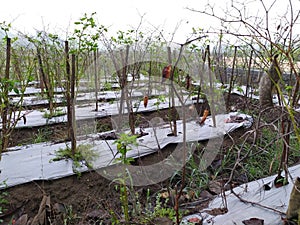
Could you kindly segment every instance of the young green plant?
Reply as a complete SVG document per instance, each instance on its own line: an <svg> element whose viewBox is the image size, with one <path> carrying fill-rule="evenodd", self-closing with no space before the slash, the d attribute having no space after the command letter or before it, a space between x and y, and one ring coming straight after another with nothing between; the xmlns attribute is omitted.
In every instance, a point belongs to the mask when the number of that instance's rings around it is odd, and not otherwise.
<svg viewBox="0 0 300 225"><path fill-rule="evenodd" d="M120 158L116 159L121 163L127 165L131 163L133 160L133 158L128 158L127 156L127 152L131 150L131 145L137 146L137 137L138 136L134 135L131 136L125 133L121 133L119 138L113 143L117 145L117 149L120 154ZM130 174L128 174L128 171L124 171L123 175L118 180L120 184L119 186L120 190L120 200L122 205L122 209L124 214L126 224L128 224L130 220L129 213L128 189L126 185L126 181L129 175L129 179L130 178Z"/></svg>

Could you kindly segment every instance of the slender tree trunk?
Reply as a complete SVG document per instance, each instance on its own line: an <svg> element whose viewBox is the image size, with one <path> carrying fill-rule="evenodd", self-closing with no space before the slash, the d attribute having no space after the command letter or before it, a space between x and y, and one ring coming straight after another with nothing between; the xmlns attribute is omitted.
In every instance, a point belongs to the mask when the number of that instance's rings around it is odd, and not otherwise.
<svg viewBox="0 0 300 225"><path fill-rule="evenodd" d="M41 96L44 97L45 91L45 86L44 82L45 82L43 79L42 75L40 73L39 78L40 76L39 80L41 92Z"/></svg>
<svg viewBox="0 0 300 225"><path fill-rule="evenodd" d="M53 92L49 78L45 73L42 59L41 54L39 47L37 47L37 54L39 66L39 70L42 78L44 82L48 99L49 103L49 107L50 115L53 115L53 108L54 110L53 101Z"/></svg>
<svg viewBox="0 0 300 225"><path fill-rule="evenodd" d="M246 90L245 97L248 98L248 96L250 84L251 81L249 80L253 80L251 78L251 66L252 66L253 52L255 51L251 50L249 61L248 69L247 73L246 84Z"/></svg>
<svg viewBox="0 0 300 225"><path fill-rule="evenodd" d="M294 75L296 76L296 84L295 84L292 96L292 103L291 107L294 107L296 105L300 98L299 92L300 86L300 75L298 74Z"/></svg>
<svg viewBox="0 0 300 225"><path fill-rule="evenodd" d="M251 66L252 66L253 52L255 51L251 50L249 62L247 75L246 82L246 90L245 94L246 100L244 103L244 109L245 109L249 102L248 97L249 90L251 81L249 80L252 80L251 73Z"/></svg>
<svg viewBox="0 0 300 225"><path fill-rule="evenodd" d="M210 101L210 108L213 124L214 127L216 127L216 120L215 116L216 112L215 107L215 97L213 83L213 79L211 69L210 51L210 46L208 44L207 49L207 53L209 72L209 81L210 85L209 90L211 100Z"/></svg>
<svg viewBox="0 0 300 225"><path fill-rule="evenodd" d="M113 62L119 79L119 82L121 90L120 104L118 117L117 126L117 131L119 131L122 129L123 123L122 124L123 117L124 103L126 95L125 89L127 85L127 77L126 73L127 73L125 66L124 58L122 50L121 50L120 54L121 54L122 65L123 67L121 72L117 66L117 64L113 54L112 55Z"/></svg>
<svg viewBox="0 0 300 225"><path fill-rule="evenodd" d="M221 52L222 48L222 41L223 35L223 31L221 30L220 38L219 39L219 43L217 56L216 58L218 71L221 83L222 83L223 86L224 84L224 77L222 76L221 67L221 62L223 59Z"/></svg>
<svg viewBox="0 0 300 225"><path fill-rule="evenodd" d="M281 157L281 159L278 172L277 177L280 177L281 175L281 171L284 171L285 173L285 179L288 179L288 161L289 151L290 137L291 123L290 121L281 121L281 134L283 137L283 149Z"/></svg>
<svg viewBox="0 0 300 225"><path fill-rule="evenodd" d="M135 133L135 116L133 111L132 102L130 98L129 100L130 95L129 94L127 83L128 65L129 51L130 47L126 45L126 49L125 58L123 62L123 73L122 71L123 80L124 84L123 85L125 101L126 101L127 110L129 118L129 125L132 135L136 134Z"/></svg>
<svg viewBox="0 0 300 225"><path fill-rule="evenodd" d="M68 140L71 140L72 118L71 101L70 88L70 84L71 72L69 58L69 45L68 41L65 41L65 47L66 71L66 78L67 76L66 85L66 93L65 93L67 105L67 118L68 136Z"/></svg>
<svg viewBox="0 0 300 225"><path fill-rule="evenodd" d="M199 99L200 101L200 95L202 87L202 85L204 78L203 80L203 76L205 69L205 63L206 59L207 51L204 51L204 53L202 57L203 61L202 67L200 72L199 73L199 86L197 94L196 107L198 115L201 113Z"/></svg>
<svg viewBox="0 0 300 225"><path fill-rule="evenodd" d="M98 50L95 50L94 53L94 72L95 88L95 100L96 106L95 110L97 113L98 109L98 74L97 70L98 72L97 61L97 56Z"/></svg>
<svg viewBox="0 0 300 225"><path fill-rule="evenodd" d="M71 121L71 132L70 130L71 138L71 144L72 154L75 155L76 151L76 127L75 108L75 94L76 76L76 59L75 54L72 54L71 58L72 62L72 66L71 81L70 83L71 87L71 113L72 117Z"/></svg>
<svg viewBox="0 0 300 225"><path fill-rule="evenodd" d="M237 46L235 46L234 51L234 56L232 66L232 70L230 78L230 82L229 87L227 98L226 105L227 110L229 111L230 99L231 92L233 88L234 84L234 74L236 59L237 50Z"/></svg>
<svg viewBox="0 0 300 225"><path fill-rule="evenodd" d="M9 135L9 129L7 117L8 117L9 98L8 97L8 81L10 77L9 70L10 70L11 48L11 39L7 37L6 39L7 43L6 48L6 61L4 87L3 99L4 109L3 107L1 118L2 116L2 134L1 153L7 149L8 145ZM0 161L1 159L1 154L0 155Z"/></svg>
<svg viewBox="0 0 300 225"><path fill-rule="evenodd" d="M148 85L147 96L149 97L152 93L151 89L152 91L151 83L152 69L152 61L151 59L149 62L149 66L148 75L149 73L148 80ZM150 58L152 59L152 57Z"/></svg>
<svg viewBox="0 0 300 225"><path fill-rule="evenodd" d="M177 114L175 106L175 102L174 87L174 73L175 67L172 67L171 72L170 83L171 83L170 87L171 103L170 109L171 111L171 119L173 123L173 135L176 136L177 136L177 124L176 117ZM171 66L172 62L171 49L172 48L168 47L168 62Z"/></svg>
<svg viewBox="0 0 300 225"><path fill-rule="evenodd" d="M259 97L260 105L262 109L269 107L273 107L273 94L272 92L276 83L279 81L281 74L277 59L278 55L276 55L272 60L272 62L269 71L263 75L259 84Z"/></svg>

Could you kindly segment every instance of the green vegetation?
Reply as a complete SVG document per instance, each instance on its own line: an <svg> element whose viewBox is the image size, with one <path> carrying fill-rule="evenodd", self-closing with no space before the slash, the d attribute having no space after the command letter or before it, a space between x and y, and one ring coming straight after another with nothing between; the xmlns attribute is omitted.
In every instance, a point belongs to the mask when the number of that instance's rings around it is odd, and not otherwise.
<svg viewBox="0 0 300 225"><path fill-rule="evenodd" d="M157 110L159 110L159 107L161 103L165 103L166 101L166 97L164 95L160 95L157 97L157 101L153 104L157 106Z"/></svg>
<svg viewBox="0 0 300 225"><path fill-rule="evenodd" d="M76 224L76 222L80 219L82 218L76 214L73 210L73 209L72 205L65 207L66 211L65 215L64 213L63 221L63 225Z"/></svg>
<svg viewBox="0 0 300 225"><path fill-rule="evenodd" d="M127 152L131 150L130 146L135 145L137 145L137 136L133 135L131 136L127 134L123 133L121 133L119 138L113 143L117 145L117 149L121 156L116 160L118 161L125 165L127 165L134 160L132 158L128 158L127 156ZM120 193L120 199L122 207L122 210L124 214L125 218L125 222L128 223L130 222L129 201L128 196L128 190L129 192L126 182L129 178L130 180L130 175L128 171L123 171L123 173L120 178L119 177L116 181L120 183L119 187Z"/></svg>
<svg viewBox="0 0 300 225"><path fill-rule="evenodd" d="M45 128L39 128L32 141L34 142L32 143L36 143L47 142L49 139L50 134L51 136L51 131L49 129Z"/></svg>
<svg viewBox="0 0 300 225"><path fill-rule="evenodd" d="M9 203L7 200L8 192L4 191L1 191L0 194L0 214L1 216L4 212L5 214L6 209L6 205L7 207ZM4 220L0 219L0 223L4 222L2 221ZM5 183L4 181L4 185L6 185Z"/></svg>
<svg viewBox="0 0 300 225"><path fill-rule="evenodd" d="M50 161L54 161L67 160L71 159L73 163L73 168L74 172L80 175L79 169L84 165L88 167L88 168L92 168L92 163L98 156L99 158L99 153L98 153L93 150L92 151L92 146L88 144L83 144L77 146L75 154L73 154L71 149L68 145L65 149L61 148L55 152L56 155L57 156Z"/></svg>
<svg viewBox="0 0 300 225"><path fill-rule="evenodd" d="M60 108L56 108L54 111L54 112L51 113L46 110L42 110L44 111L43 117L47 119L52 119L50 118L58 117L66 115L66 113L64 109Z"/></svg>
<svg viewBox="0 0 300 225"><path fill-rule="evenodd" d="M184 189L184 193L187 193L188 195L192 193L193 197L196 198L200 197L201 192L206 189L208 188L208 184L211 179L210 173L207 172L209 171L203 170L203 166L205 163L205 159L202 157L205 150L205 148L201 148L200 144L195 151L194 155L189 158L185 166L186 168L185 178L185 182L186 184ZM183 170L178 170L171 178L170 183L172 188L178 186L182 179L183 174Z"/></svg>
<svg viewBox="0 0 300 225"><path fill-rule="evenodd" d="M149 218L150 219L149 221L153 220L154 218L167 217L173 221L175 222L176 220L176 213L174 209L175 208L170 208L168 205L168 199L165 200L163 204L162 202L161 195L159 192L156 197L156 200L154 209L152 213L150 213Z"/></svg>

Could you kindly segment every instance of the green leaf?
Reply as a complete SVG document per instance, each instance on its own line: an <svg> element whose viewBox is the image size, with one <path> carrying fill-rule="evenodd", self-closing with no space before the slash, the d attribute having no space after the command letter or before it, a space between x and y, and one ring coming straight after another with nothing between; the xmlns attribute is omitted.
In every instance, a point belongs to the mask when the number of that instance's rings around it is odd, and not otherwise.
<svg viewBox="0 0 300 225"><path fill-rule="evenodd" d="M286 91L291 91L293 88L293 86L287 85L285 88Z"/></svg>
<svg viewBox="0 0 300 225"><path fill-rule="evenodd" d="M35 80L33 79L35 79L33 75L29 75L28 78L28 82L31 82Z"/></svg>
<svg viewBox="0 0 300 225"><path fill-rule="evenodd" d="M127 151L127 149L125 148L120 148L119 151L122 155L126 155Z"/></svg>
<svg viewBox="0 0 300 225"><path fill-rule="evenodd" d="M16 94L19 94L20 93L18 88L14 87L13 89Z"/></svg>

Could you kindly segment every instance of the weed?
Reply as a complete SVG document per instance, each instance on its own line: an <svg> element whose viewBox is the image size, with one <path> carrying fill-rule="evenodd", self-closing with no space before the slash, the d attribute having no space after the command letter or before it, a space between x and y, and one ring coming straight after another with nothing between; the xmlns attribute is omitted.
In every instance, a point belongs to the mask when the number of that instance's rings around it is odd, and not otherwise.
<svg viewBox="0 0 300 225"><path fill-rule="evenodd" d="M245 95L243 88L240 86L236 86L236 90L243 95Z"/></svg>
<svg viewBox="0 0 300 225"><path fill-rule="evenodd" d="M117 225L121 223L120 222L117 217L116 213L112 210L110 210L111 219L109 220L111 220L111 224L113 225Z"/></svg>
<svg viewBox="0 0 300 225"><path fill-rule="evenodd" d="M163 95L159 95L157 98L157 102L156 102L152 105L156 105L157 109L158 111L159 109L159 107L161 103L165 103L166 101L166 97Z"/></svg>
<svg viewBox="0 0 300 225"><path fill-rule="evenodd" d="M248 173L250 180L253 180L268 176L277 172L280 165L279 164L283 146L281 141L277 140L277 133L273 132L268 129L264 128L262 131L262 138L260 138L255 146L251 148L251 146L246 144L245 147L246 147L245 152L250 152L249 156L246 161L244 167Z"/></svg>
<svg viewBox="0 0 300 225"><path fill-rule="evenodd" d="M6 210L5 205L9 204L8 203L8 200L6 199L8 195L8 192L4 191L2 192L0 192L0 215L2 215ZM4 180L3 184L6 186L7 186ZM4 220L0 219L0 223L4 222L2 221Z"/></svg>
<svg viewBox="0 0 300 225"><path fill-rule="evenodd" d="M124 164L130 164L130 162L134 159L130 158L127 158L127 152L131 150L131 147L129 146L133 145L137 146L137 136L135 135L130 136L130 135L123 133L122 133L118 139L113 143L116 144L117 144L117 149L118 151L121 155L119 159L116 160Z"/></svg>
<svg viewBox="0 0 300 225"><path fill-rule="evenodd" d="M206 167L205 166L205 159L203 159L202 155L204 151L204 150L201 151L196 151L195 154L188 159L185 166L186 167L185 180L185 191L194 193L195 197L198 197L201 191L207 187L210 179L210 175L209 175L208 171L201 169ZM180 183L182 179L183 173L182 175L182 170L178 170L180 171L175 172L171 178L171 185L174 186L178 186L178 183Z"/></svg>
<svg viewBox="0 0 300 225"><path fill-rule="evenodd" d="M153 215L152 215L154 218L159 217L167 217L174 221L175 221L175 217L176 213L174 209L167 206L168 200L168 199L163 203L162 204L161 198L161 194L159 193L156 197L156 203L154 209Z"/></svg>
<svg viewBox="0 0 300 225"><path fill-rule="evenodd" d="M34 136L33 143L39 143L48 141L49 140L48 138L50 134L51 136L51 131L49 129L45 128L40 128L42 129L38 129L38 131Z"/></svg>
<svg viewBox="0 0 300 225"><path fill-rule="evenodd" d="M82 218L80 217L75 213L73 211L72 205L66 207L66 212L64 216L64 220L63 218L64 225L73 224L75 224L78 219Z"/></svg>
<svg viewBox="0 0 300 225"><path fill-rule="evenodd" d="M279 136L277 132L266 128L261 129L261 135L255 144L246 143L242 146L236 146L235 149L238 153L236 153L240 155L238 160L243 159L239 164L241 169L244 174L246 174L249 180L250 181L262 178L277 173L280 166L280 159L282 154L283 148L283 143ZM295 149L299 149L299 144L297 140L292 138L290 145L290 155L289 153L290 164L299 160L299 152ZM233 156L226 166L228 168L232 168L231 163L236 160Z"/></svg>
<svg viewBox="0 0 300 225"><path fill-rule="evenodd" d="M300 143L297 138L296 136L292 135L291 135L290 139L290 143L289 160L290 164L298 163L300 160L300 153L299 151L300 147Z"/></svg>
<svg viewBox="0 0 300 225"><path fill-rule="evenodd" d="M112 90L112 83L106 81L103 85L103 89L104 91L108 91Z"/></svg>
<svg viewBox="0 0 300 225"><path fill-rule="evenodd" d="M146 208L146 212L145 217L143 217L140 221L141 224L147 224L150 222L148 221L152 221L156 218L159 218L166 217L175 222L176 220L176 212L174 208L173 207L169 207L168 204L169 199L166 199L163 203L160 192L156 195L156 199L154 208ZM180 212L180 216L182 219L182 212ZM151 205L152 204L148 205L151 206Z"/></svg>
<svg viewBox="0 0 300 225"><path fill-rule="evenodd" d="M80 172L78 170L82 165L86 165L88 168L92 168L92 163L91 163L95 158L99 157L99 154L93 150L91 145L78 145L76 149L74 156L71 149L68 145L66 148L61 148L55 152L56 155L57 156L50 161L59 161L64 159L66 160L71 159L73 162L73 168L74 172L80 175Z"/></svg>
<svg viewBox="0 0 300 225"><path fill-rule="evenodd" d="M65 113L64 109L60 108L56 108L54 112L54 113L51 114L50 112L44 110L44 112L43 117L47 119L50 119L54 117L57 117L66 115L66 111Z"/></svg>
<svg viewBox="0 0 300 225"><path fill-rule="evenodd" d="M137 145L137 136L133 135L134 136L127 135L129 134L122 133L118 139L113 143L117 145L117 150L121 155L119 159L116 160L120 162L123 164L130 164L130 163L133 159L127 157L127 152L131 149L130 145ZM126 223L129 223L130 218L129 215L129 206L128 193L128 189L126 185L126 179L130 179L130 175L128 171L124 171L124 173L120 176L123 176L116 180L119 181L120 185L119 184L120 195L120 199L122 207L122 210L124 214Z"/></svg>

